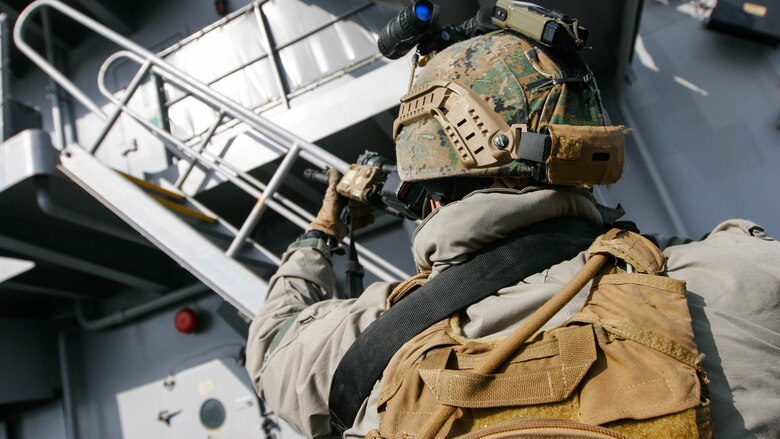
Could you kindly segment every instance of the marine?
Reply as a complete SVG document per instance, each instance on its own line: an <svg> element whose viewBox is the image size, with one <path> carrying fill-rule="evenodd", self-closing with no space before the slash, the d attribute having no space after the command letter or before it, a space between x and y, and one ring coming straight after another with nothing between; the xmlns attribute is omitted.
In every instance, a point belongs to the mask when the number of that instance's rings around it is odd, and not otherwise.
<svg viewBox="0 0 780 439"><path fill-rule="evenodd" d="M413 88L403 99L394 128L398 171L403 181L422 183L429 195L413 238L412 254L419 274L408 281L372 283L357 299L334 299L333 243L343 239L348 229L339 216L346 199L337 190L341 175L329 169L329 184L318 216L299 240L291 244L270 284L267 300L250 327L246 368L259 395L283 418L308 437L330 437L334 430L334 376L354 344L395 308L427 289L426 284L513 238L538 229L578 237L581 231L593 231L585 246L571 255L496 290L430 326L398 349L340 433L345 437L443 437L464 434L496 434L492 428L557 417L552 427L591 426L593 432L622 437L780 437L780 384L777 361L780 356L780 244L756 224L745 220L725 220L699 241L642 236L629 225L617 222L624 212L600 205L591 194L593 185L614 183L621 176L624 127L611 125L592 74L575 51L552 48L512 29L502 29L459 42L434 55L418 72ZM476 380L481 360L528 326L557 294L571 287L597 256L608 263L589 275L564 303L543 319L481 384L458 393L457 386L437 386L432 379ZM543 396L532 378L541 370L554 370L564 378L548 381L558 397ZM521 384L510 390L491 384L511 377ZM522 246L515 258L533 260L536 253ZM449 405L454 408L438 424L431 418ZM639 366L620 369L620 357L638 361ZM649 370L635 374L646 363L675 373ZM490 397L475 401L486 388ZM506 401L493 406L484 399Z"/></svg>

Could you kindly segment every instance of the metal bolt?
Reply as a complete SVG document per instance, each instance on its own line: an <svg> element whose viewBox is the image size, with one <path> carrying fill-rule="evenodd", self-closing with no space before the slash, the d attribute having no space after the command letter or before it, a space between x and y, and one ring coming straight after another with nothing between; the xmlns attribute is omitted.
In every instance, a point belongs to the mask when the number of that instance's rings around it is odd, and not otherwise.
<svg viewBox="0 0 780 439"><path fill-rule="evenodd" d="M496 148L501 149L506 149L509 145L509 137L503 134L498 134L492 139L492 143Z"/></svg>

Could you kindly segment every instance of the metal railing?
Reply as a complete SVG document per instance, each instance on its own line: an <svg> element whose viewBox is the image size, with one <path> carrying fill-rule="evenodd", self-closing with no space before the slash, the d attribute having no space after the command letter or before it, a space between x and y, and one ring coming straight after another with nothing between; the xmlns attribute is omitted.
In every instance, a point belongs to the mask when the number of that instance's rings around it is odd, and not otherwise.
<svg viewBox="0 0 780 439"><path fill-rule="evenodd" d="M182 47L237 18L247 14L253 14L256 20L264 53L249 59L244 63L217 76L208 80L207 85L211 86L252 64L268 59L271 64L271 72L280 95L278 99L273 102L274 105L283 104L289 108L289 99L295 96L301 91L307 88L309 84L303 85L296 89L288 89L284 82L283 68L278 63L279 52L336 24L352 17L377 4L373 0L369 0L364 3L350 9L282 44L273 44L271 33L262 6L270 0L257 0L230 14L217 22L186 38L160 53L160 57L166 57ZM181 101L190 95L185 93L165 101L161 104L169 107ZM358 67L364 62L376 60L378 56L370 56L365 59L359 60L352 65L346 66L346 69Z"/></svg>
<svg viewBox="0 0 780 439"><path fill-rule="evenodd" d="M231 258L248 239L267 207L271 208L299 227L305 228L314 216L276 192L295 161L301 158L320 168L332 167L344 172L348 164L329 152L280 127L224 96L168 63L155 54L127 39L87 16L56 0L37 0L29 5L19 16L14 32L14 39L18 48L74 98L102 120L104 124L97 137L86 150L94 155L104 142L109 132L122 114L131 117L162 141L166 148L178 157L189 162L185 170L174 184L178 190L196 163L224 178L257 199L255 207L238 230L211 212L192 197L185 195L190 202L216 218L236 236L225 254ZM114 54L105 61L98 75L99 90L116 106L108 115L77 86L29 45L24 38L25 27L35 12L48 13L48 9L53 9L88 28L124 49ZM156 75L214 109L216 117L197 145L191 146L146 119L127 105L147 74ZM244 124L270 144L287 153L268 184L264 184L206 149L214 133L227 120L233 120ZM123 57L140 65L138 71L120 97L115 96L105 85L106 71L112 63ZM393 280L408 277L404 272L358 243L366 268L381 280ZM261 249L274 263L280 260L268 250Z"/></svg>

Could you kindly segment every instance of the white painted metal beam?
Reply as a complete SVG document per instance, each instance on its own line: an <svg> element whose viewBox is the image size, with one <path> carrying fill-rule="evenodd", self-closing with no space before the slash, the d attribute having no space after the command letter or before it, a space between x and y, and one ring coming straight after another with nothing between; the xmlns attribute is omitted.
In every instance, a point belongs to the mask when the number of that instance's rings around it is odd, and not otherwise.
<svg viewBox="0 0 780 439"><path fill-rule="evenodd" d="M247 316L253 317L263 303L267 290L267 283L236 261L225 255L223 251L171 212L150 198L140 189L100 162L78 146L71 145L61 157L63 171L81 186L200 280Z"/></svg>

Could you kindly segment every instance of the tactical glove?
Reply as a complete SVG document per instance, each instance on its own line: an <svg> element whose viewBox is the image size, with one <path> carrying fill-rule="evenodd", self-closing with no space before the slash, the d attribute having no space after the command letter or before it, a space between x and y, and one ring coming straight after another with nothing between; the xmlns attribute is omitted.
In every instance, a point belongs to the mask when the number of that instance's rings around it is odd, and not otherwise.
<svg viewBox="0 0 780 439"><path fill-rule="evenodd" d="M346 200L337 193L336 187L341 178L341 174L335 169L327 169L325 172L328 178L328 187L326 190L321 207L316 217L307 229L307 231L316 230L323 232L335 238L338 242L342 241L347 232L347 226L341 221L340 216L342 209L345 204Z"/></svg>

